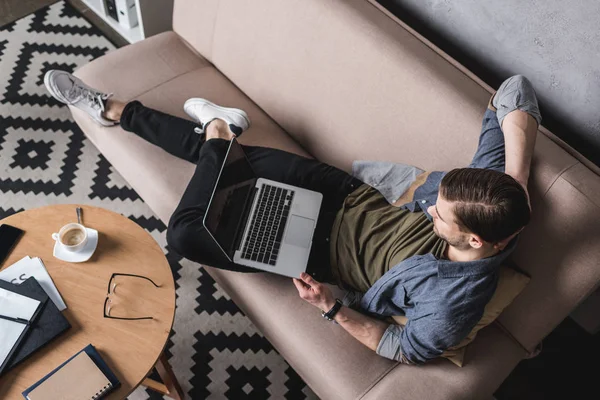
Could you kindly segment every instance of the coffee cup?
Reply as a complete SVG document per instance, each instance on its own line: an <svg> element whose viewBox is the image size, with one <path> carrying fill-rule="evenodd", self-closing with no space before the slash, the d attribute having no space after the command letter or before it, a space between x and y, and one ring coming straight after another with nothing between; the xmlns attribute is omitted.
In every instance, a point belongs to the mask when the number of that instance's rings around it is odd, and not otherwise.
<svg viewBox="0 0 600 400"><path fill-rule="evenodd" d="M88 236L86 228L82 225L77 223L69 223L61 228L58 233L53 233L52 238L56 241L58 241L63 248L68 251L73 252L77 252L83 249L87 242Z"/></svg>

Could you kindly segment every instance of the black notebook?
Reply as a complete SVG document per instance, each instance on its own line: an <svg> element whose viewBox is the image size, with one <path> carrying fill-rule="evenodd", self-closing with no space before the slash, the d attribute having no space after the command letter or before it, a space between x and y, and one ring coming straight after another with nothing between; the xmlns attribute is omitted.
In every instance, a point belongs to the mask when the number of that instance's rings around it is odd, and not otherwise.
<svg viewBox="0 0 600 400"><path fill-rule="evenodd" d="M4 373L52 340L71 327L70 323L66 319L51 300L35 278L30 277L19 285L16 285L0 280L0 287L7 290L38 300L41 304L36 316L23 338L17 344L16 348L11 354L6 364L1 372Z"/></svg>

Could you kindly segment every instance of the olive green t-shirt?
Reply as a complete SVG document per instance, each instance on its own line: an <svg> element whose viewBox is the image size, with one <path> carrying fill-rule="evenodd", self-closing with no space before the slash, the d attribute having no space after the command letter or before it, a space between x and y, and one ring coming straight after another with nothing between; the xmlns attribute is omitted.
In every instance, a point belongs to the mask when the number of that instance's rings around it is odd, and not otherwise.
<svg viewBox="0 0 600 400"><path fill-rule="evenodd" d="M359 291L365 292L390 269L402 261L413 256L431 253L438 258L443 258L447 244L433 232L433 223L429 221L422 211L415 212L390 205L377 190L367 185L362 185L347 197L334 222L331 237L331 262L333 273L339 284Z"/></svg>

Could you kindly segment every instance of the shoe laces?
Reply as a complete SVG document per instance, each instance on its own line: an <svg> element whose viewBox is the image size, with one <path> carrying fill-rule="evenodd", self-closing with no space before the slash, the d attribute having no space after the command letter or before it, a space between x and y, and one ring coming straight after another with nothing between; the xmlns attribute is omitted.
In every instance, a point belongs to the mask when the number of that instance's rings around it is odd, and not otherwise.
<svg viewBox="0 0 600 400"><path fill-rule="evenodd" d="M95 91L79 85L76 83L74 81L72 86L68 93L68 97L71 98L78 99L75 101L83 99L89 103L96 109L100 109L101 113L105 111L105 106L106 102L113 94L111 93L107 94L100 92Z"/></svg>

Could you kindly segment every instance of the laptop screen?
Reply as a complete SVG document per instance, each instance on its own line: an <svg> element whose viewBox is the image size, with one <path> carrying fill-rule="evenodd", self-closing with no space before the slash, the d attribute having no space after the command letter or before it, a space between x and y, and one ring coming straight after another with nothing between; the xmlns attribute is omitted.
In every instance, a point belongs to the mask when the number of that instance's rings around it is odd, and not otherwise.
<svg viewBox="0 0 600 400"><path fill-rule="evenodd" d="M251 201L251 194L257 179L251 166L243 151L242 147L236 140L232 139L205 216L204 225L229 258L233 259L235 241L238 230L243 228L242 219L247 202Z"/></svg>

